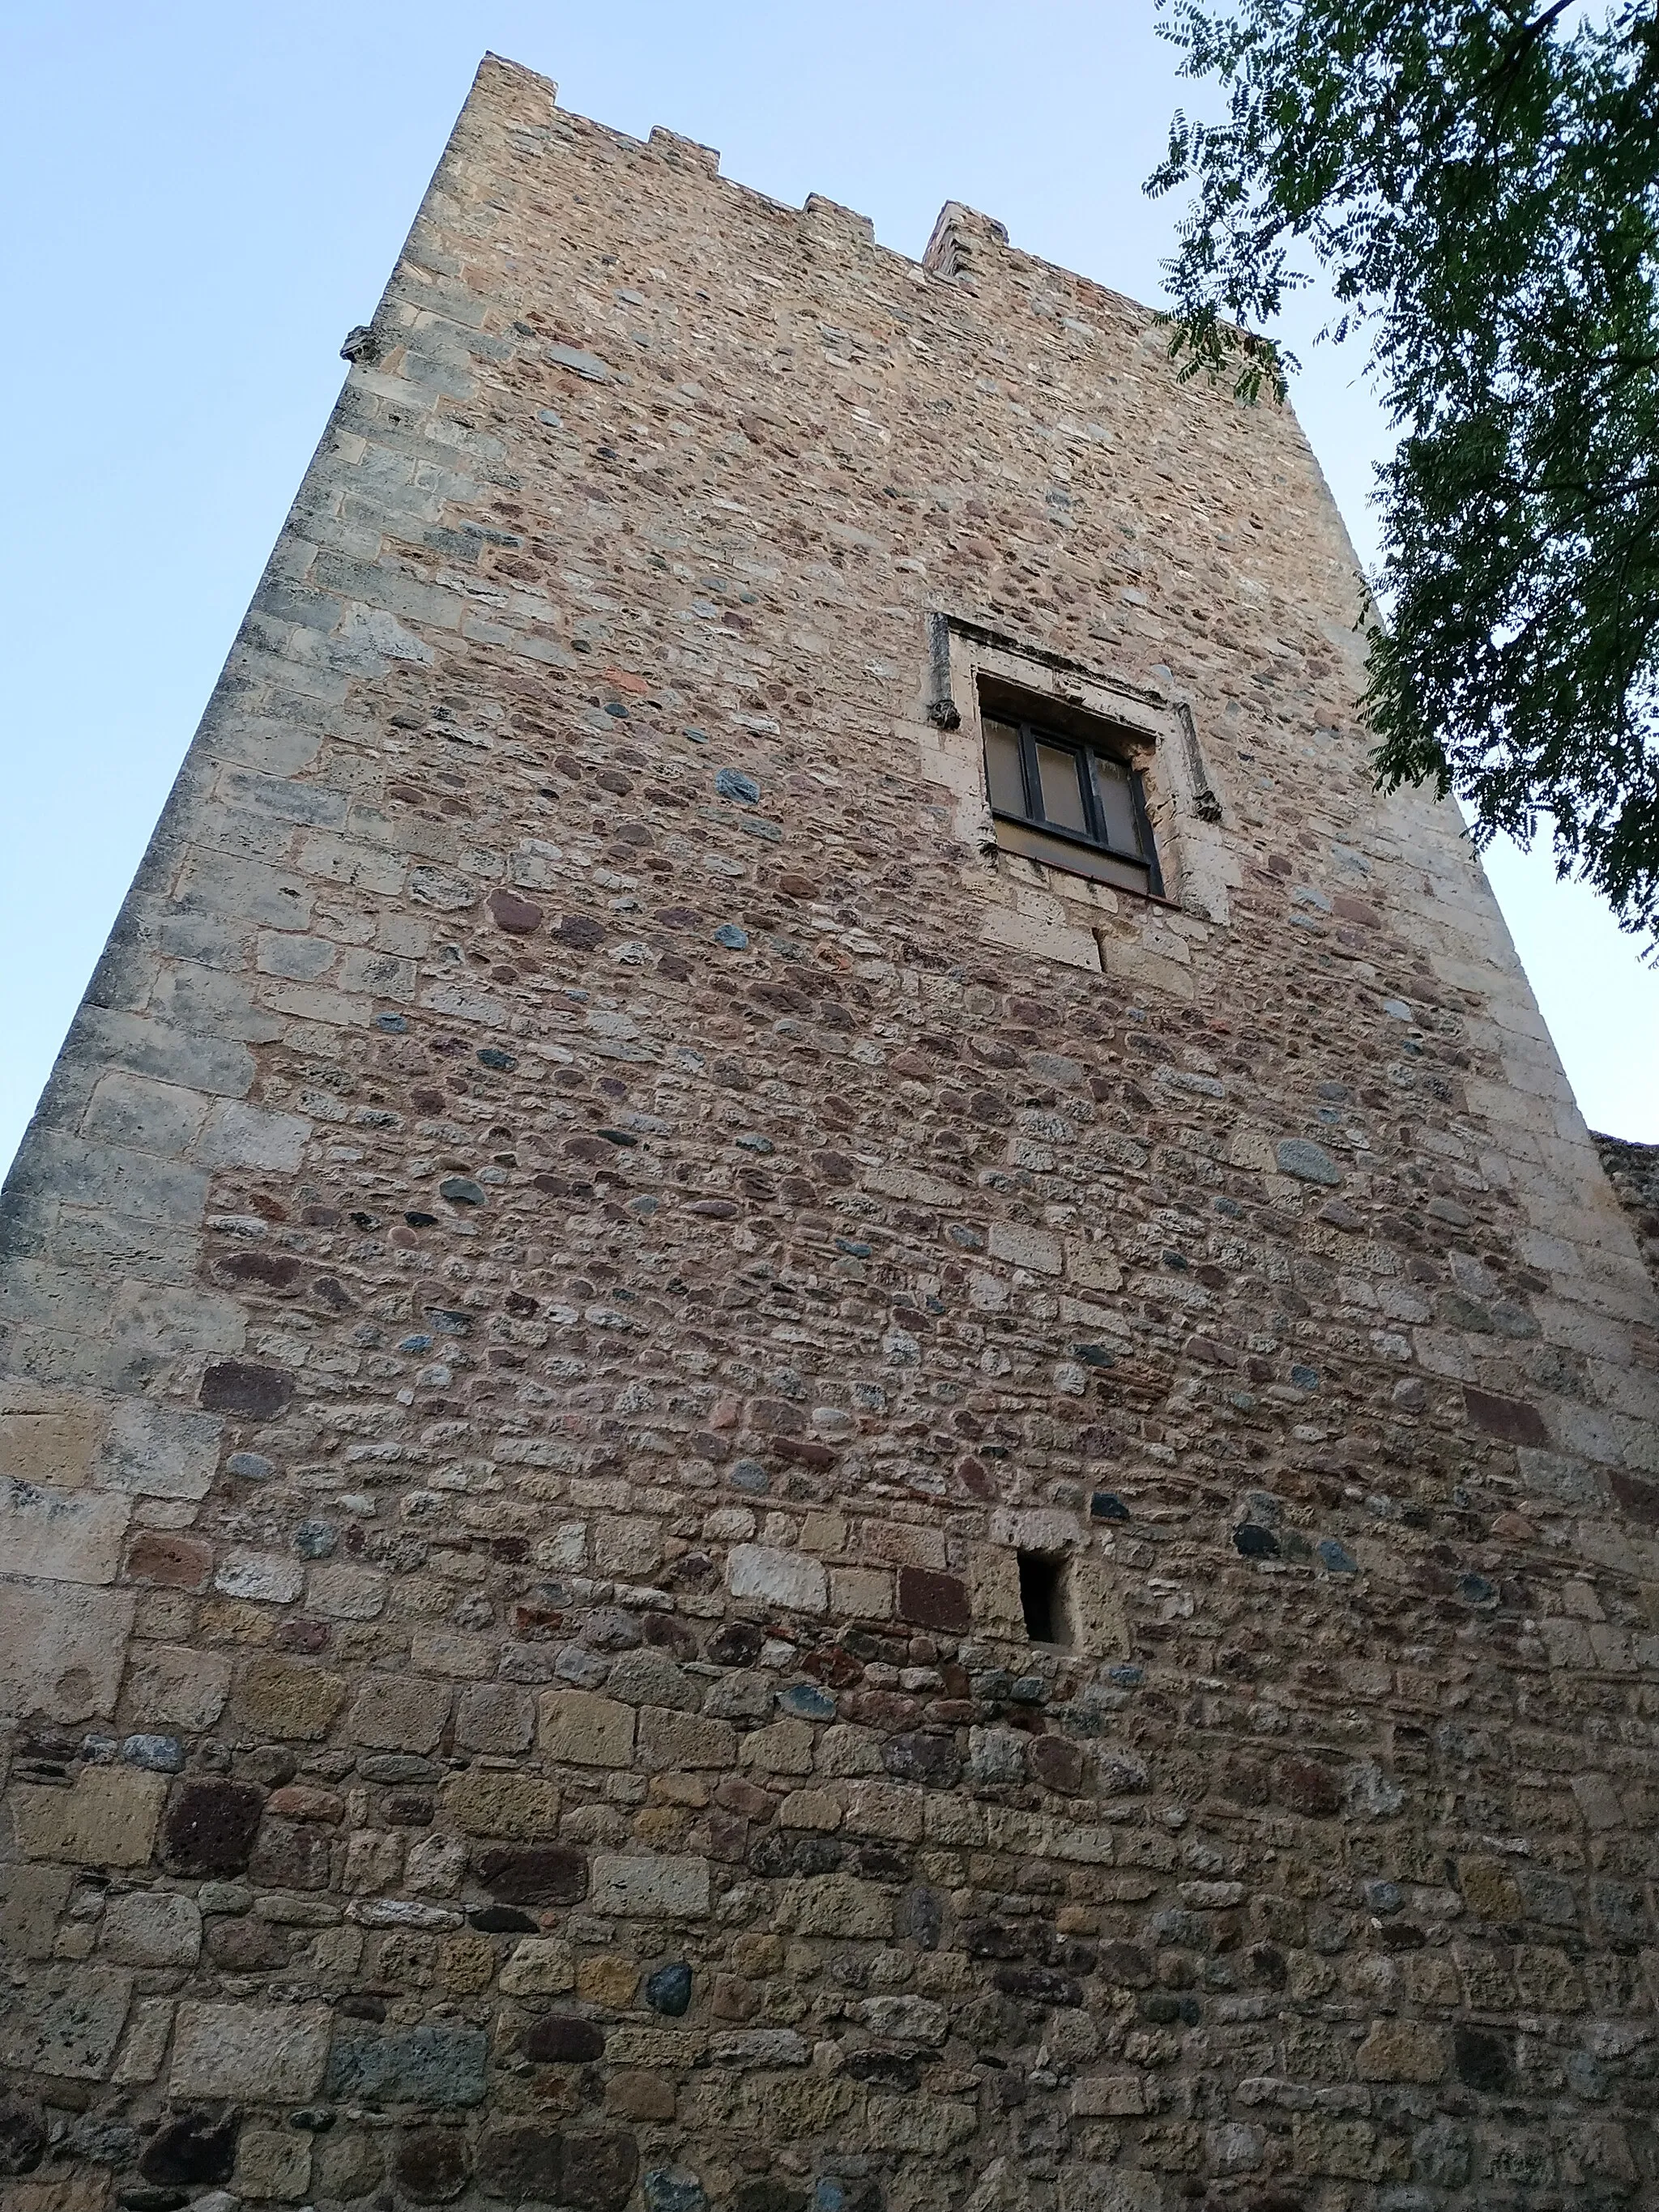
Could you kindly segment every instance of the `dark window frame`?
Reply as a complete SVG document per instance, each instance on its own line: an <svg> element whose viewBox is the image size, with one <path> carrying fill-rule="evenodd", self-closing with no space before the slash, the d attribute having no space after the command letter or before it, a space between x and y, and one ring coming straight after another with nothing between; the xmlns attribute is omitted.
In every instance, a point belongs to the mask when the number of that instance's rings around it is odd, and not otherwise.
<svg viewBox="0 0 1659 2212"><path fill-rule="evenodd" d="M981 720L991 720L1017 732L1026 811L1018 816L996 805L986 790L993 817L1146 872L1148 896L1164 898L1164 881L1146 803L1143 775L1131 757L1098 738L1082 736L988 702L981 706ZM1041 744L1073 754L1083 766L1078 781L1090 828L1088 835L1051 821L1043 811L1037 746ZM1091 755L1110 761L1125 773L1141 850L1129 853L1110 842L1089 761ZM986 748L981 728L981 762Z"/></svg>

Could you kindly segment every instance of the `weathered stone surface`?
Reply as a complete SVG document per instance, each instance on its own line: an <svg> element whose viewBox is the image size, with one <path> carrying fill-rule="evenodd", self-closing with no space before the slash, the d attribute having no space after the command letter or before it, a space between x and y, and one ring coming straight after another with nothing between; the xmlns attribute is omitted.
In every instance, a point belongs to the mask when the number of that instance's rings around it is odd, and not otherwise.
<svg viewBox="0 0 1659 2212"><path fill-rule="evenodd" d="M547 1692L540 1701L539 1730L542 1747L551 1757L587 1765L624 1767L631 1761L635 1723L634 1709L613 1698L581 1690Z"/></svg>
<svg viewBox="0 0 1659 2212"><path fill-rule="evenodd" d="M483 2096L487 2040L482 2031L459 2025L437 2025L404 2029L373 2030L347 2021L341 2025L328 2056L325 2088L330 2096L357 2098L374 2103L422 2105L434 2107L466 2107L478 2103Z"/></svg>
<svg viewBox="0 0 1659 2212"><path fill-rule="evenodd" d="M526 2057L539 2063L574 2064L589 2062L603 2056L606 2040L603 2028L596 2022L573 2014L549 2014L532 2022L525 2033L520 2043Z"/></svg>
<svg viewBox="0 0 1659 2212"><path fill-rule="evenodd" d="M365 1746L423 1754L435 1749L441 1740L447 1717L452 1693L447 1684L402 1674L374 1674L365 1680L352 1705L346 1726L352 1741Z"/></svg>
<svg viewBox="0 0 1659 2212"><path fill-rule="evenodd" d="M348 1694L348 1684L332 1670L270 1656L254 1660L244 1675L236 1691L236 1705L250 1723L265 1736L306 1741L319 1741L327 1735Z"/></svg>
<svg viewBox="0 0 1659 2212"><path fill-rule="evenodd" d="M331 2016L325 2006L185 2002L179 2006L167 2087L174 2097L202 2096L264 2101L303 2100L319 2087L327 2056Z"/></svg>
<svg viewBox="0 0 1659 2212"><path fill-rule="evenodd" d="M228 2182L235 2167L240 2116L234 2109L219 2114L191 2110L164 2120L148 2142L138 2163L143 2179L153 2184L195 2185Z"/></svg>
<svg viewBox="0 0 1659 2212"><path fill-rule="evenodd" d="M133 1716L143 1721L196 1732L210 1727L225 1708L232 1678L231 1662L222 1654L195 1651L185 1646L145 1646L127 1692Z"/></svg>
<svg viewBox="0 0 1659 2212"><path fill-rule="evenodd" d="M593 1911L625 1917L701 1918L709 1911L710 1880L708 1862L694 1857L625 1856L596 1856L591 1871L591 1901Z"/></svg>
<svg viewBox="0 0 1659 2212"><path fill-rule="evenodd" d="M822 1564L810 1557L757 1545L741 1544L734 1547L730 1558L729 1584L733 1597L760 1600L789 1609L817 1613L823 1612L828 1603L828 1577Z"/></svg>
<svg viewBox="0 0 1659 2212"><path fill-rule="evenodd" d="M132 1975L112 1969L80 1967L38 1971L0 2013L0 2063L19 2075L40 2075L76 2081L97 2081L107 2075L131 1999Z"/></svg>
<svg viewBox="0 0 1659 2212"><path fill-rule="evenodd" d="M586 1893L587 1878L586 1856L572 1847L555 1844L514 1846L490 1845L473 1850L473 1866L479 1882L495 1897L507 1903L557 1905L579 1902Z"/></svg>
<svg viewBox="0 0 1659 2212"><path fill-rule="evenodd" d="M444 2203L462 2194L471 2175L466 2136L451 2126L414 2129L400 2138L392 2160L393 2178L402 2195L418 2203Z"/></svg>
<svg viewBox="0 0 1659 2212"><path fill-rule="evenodd" d="M131 1508L129 1499L112 1492L60 1490L0 1476L0 1554L11 1575L98 1586L113 1582L119 1566L122 1540Z"/></svg>
<svg viewBox="0 0 1659 2212"><path fill-rule="evenodd" d="M470 1772L453 1778L446 1787L443 1798L450 1816L465 1832L481 1836L533 1840L550 1837L556 1832L559 1797L555 1785L532 1778L488 1771Z"/></svg>
<svg viewBox="0 0 1659 2212"><path fill-rule="evenodd" d="M151 1856L167 1784L159 1775L126 1770L88 1767L78 1775L70 1789L19 1787L14 1794L11 1810L19 1848L27 1856L90 1866L131 1867L144 1864Z"/></svg>
<svg viewBox="0 0 1659 2212"><path fill-rule="evenodd" d="M49 1583L33 1583L0 1579L0 1713L15 1718L34 1717L63 1723L110 1717L114 1711L136 1602L131 1591Z"/></svg>
<svg viewBox="0 0 1659 2212"><path fill-rule="evenodd" d="M200 1953L203 1917L195 1899L179 1893L165 1891L137 1891L111 1899L104 1915L102 1939L103 1948L120 1964L145 1967L193 1966Z"/></svg>
<svg viewBox="0 0 1659 2212"><path fill-rule="evenodd" d="M243 1871L252 1855L266 1794L254 1784L226 1778L190 1777L175 1786L167 1803L162 1834L162 1851L166 1864L179 1874L199 1876L225 1875Z"/></svg>
<svg viewBox="0 0 1659 2212"><path fill-rule="evenodd" d="M39 2104L12 2094L0 2095L0 2176L15 2177L32 2172L40 2165L50 2139L44 2113Z"/></svg>

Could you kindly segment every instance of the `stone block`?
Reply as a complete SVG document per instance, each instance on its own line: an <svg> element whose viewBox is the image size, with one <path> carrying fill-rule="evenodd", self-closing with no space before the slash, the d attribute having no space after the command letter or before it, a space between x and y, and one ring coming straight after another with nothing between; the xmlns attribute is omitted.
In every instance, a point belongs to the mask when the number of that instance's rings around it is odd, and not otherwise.
<svg viewBox="0 0 1659 2212"><path fill-rule="evenodd" d="M622 1652L612 1661L605 1687L611 1694L635 1706L647 1704L689 1711L696 1711L701 1701L701 1686L689 1676L669 1651L649 1646Z"/></svg>
<svg viewBox="0 0 1659 2212"><path fill-rule="evenodd" d="M308 2194L312 2162L312 2140L308 2134L288 2129L244 2127L239 2136L232 2187L237 2196L258 2202L299 2203Z"/></svg>
<svg viewBox="0 0 1659 2212"><path fill-rule="evenodd" d="M175 1785L167 1806L163 1829L163 1859L176 1873L199 1877L221 1877L241 1872L249 1863L263 1811L265 1793L252 1782L221 1776L188 1776Z"/></svg>
<svg viewBox="0 0 1659 2212"><path fill-rule="evenodd" d="M969 1589L960 1577L924 1567L900 1566L897 1576L897 1612L902 1620L951 1634L969 1633L973 1626Z"/></svg>
<svg viewBox="0 0 1659 2212"><path fill-rule="evenodd" d="M867 1566L832 1566L830 1571L830 1613L839 1620L882 1620L890 1617L894 1608L893 1577L888 1570Z"/></svg>
<svg viewBox="0 0 1659 2212"><path fill-rule="evenodd" d="M759 1772L786 1776L803 1776L813 1771L815 1744L812 1725L797 1718L784 1718L741 1736L738 1746L739 1763Z"/></svg>
<svg viewBox="0 0 1659 2212"><path fill-rule="evenodd" d="M176 2098L211 2097L263 2103L304 2100L321 2087L328 2051L332 2014L324 2004L254 2002L206 2002L186 2000L179 2005L168 2081L169 2094Z"/></svg>
<svg viewBox="0 0 1659 2212"><path fill-rule="evenodd" d="M809 1878L792 1884L780 1914L798 1935L856 1939L890 1940L893 1929L894 1899L891 1893L874 1883L842 1873Z"/></svg>
<svg viewBox="0 0 1659 2212"><path fill-rule="evenodd" d="M1012 1546L975 1545L970 1555L969 1573L973 1613L983 1633L1024 1637L1024 1620L1017 1553Z"/></svg>
<svg viewBox="0 0 1659 2212"><path fill-rule="evenodd" d="M1170 2200L1157 2173L1120 2165L1107 2166L1067 2161L1060 2173L1059 2212L1168 2212Z"/></svg>
<svg viewBox="0 0 1659 2212"><path fill-rule="evenodd" d="M756 1600L791 1610L822 1614L828 1604L828 1577L823 1563L809 1555L755 1544L740 1544L733 1547L728 1559L728 1586L734 1598Z"/></svg>
<svg viewBox="0 0 1659 2212"><path fill-rule="evenodd" d="M115 1069L100 1078L80 1124L82 1133L90 1139L169 1157L184 1153L203 1123L210 1101L199 1093Z"/></svg>
<svg viewBox="0 0 1659 2212"><path fill-rule="evenodd" d="M1012 1267L1047 1275L1057 1275L1063 1270L1064 1252L1060 1239L1052 1233L1018 1223L994 1222L989 1228L988 1246L992 1257Z"/></svg>
<svg viewBox="0 0 1659 2212"><path fill-rule="evenodd" d="M239 1549L228 1553L218 1564L214 1575L214 1587L224 1595L244 1601L282 1605L292 1604L301 1595L306 1583L303 1565L284 1554Z"/></svg>
<svg viewBox="0 0 1659 2212"><path fill-rule="evenodd" d="M1096 1243L1067 1242L1065 1247L1065 1272L1069 1281L1081 1289L1109 1292L1120 1290L1122 1283L1122 1270L1116 1258L1105 1245Z"/></svg>
<svg viewBox="0 0 1659 2212"><path fill-rule="evenodd" d="M213 1414L187 1411L142 1398L118 1400L111 1416L108 1434L99 1457L98 1479L106 1487L140 1495L192 1500L204 1497L216 1474L223 1422Z"/></svg>
<svg viewBox="0 0 1659 2212"><path fill-rule="evenodd" d="M53 1863L0 1863L0 1954L15 1960L45 1960L52 1954L58 1922L67 1904L74 1878L72 1869Z"/></svg>
<svg viewBox="0 0 1659 2212"><path fill-rule="evenodd" d="M0 1475L19 1482L66 1488L76 1488L87 1482L105 1423L104 1407L94 1401L36 1389L20 1380L0 1384Z"/></svg>
<svg viewBox="0 0 1659 2212"><path fill-rule="evenodd" d="M736 1763L738 1738L736 1729L726 1721L644 1705L639 1711L637 1764L647 1771L722 1769Z"/></svg>
<svg viewBox="0 0 1659 2212"><path fill-rule="evenodd" d="M101 1929L101 1946L116 1962L135 1967L193 1966L200 1954L203 1917L195 1899L178 1892L135 1891L111 1898L106 1906Z"/></svg>
<svg viewBox="0 0 1659 2212"><path fill-rule="evenodd" d="M99 2081L108 2074L127 2014L132 1991L132 1975L108 1967L46 1968L11 1996L0 2013L0 2065L22 2075L39 2075L73 2081Z"/></svg>
<svg viewBox="0 0 1659 2212"><path fill-rule="evenodd" d="M1423 2022L1407 2020L1382 2020L1375 2023L1355 2057L1356 2071L1362 2081L1429 2084L1442 2080L1449 2069L1451 2057L1444 2030Z"/></svg>
<svg viewBox="0 0 1659 2212"><path fill-rule="evenodd" d="M441 1742L448 1717L452 1692L448 1685L416 1675L374 1674L364 1678L346 1723L346 1733L351 1741L365 1747L422 1754L431 1753Z"/></svg>
<svg viewBox="0 0 1659 2212"><path fill-rule="evenodd" d="M473 1851L474 1870L481 1885L496 1899L515 1905L565 1905L579 1902L587 1893L587 1863L584 1852L568 1844L489 1845Z"/></svg>
<svg viewBox="0 0 1659 2212"><path fill-rule="evenodd" d="M592 1911L625 1918L689 1919L707 1917L710 1908L710 1869L707 1860L690 1856L597 1856L592 1863L590 1901Z"/></svg>
<svg viewBox="0 0 1659 2212"><path fill-rule="evenodd" d="M0 1580L0 1715L71 1723L113 1716L135 1609L135 1595L125 1589Z"/></svg>
<svg viewBox="0 0 1659 2212"><path fill-rule="evenodd" d="M409 2027L376 2027L349 2020L342 2021L328 2057L324 2086L329 2097L389 2104L411 2104L436 2108L471 2106L484 2096L487 2038L482 2030L453 2022Z"/></svg>
<svg viewBox="0 0 1659 2212"><path fill-rule="evenodd" d="M179 1532L143 1528L135 1534L125 1561L125 1576L129 1581L194 1591L204 1589L211 1574L213 1560L212 1546L204 1540Z"/></svg>
<svg viewBox="0 0 1659 2212"><path fill-rule="evenodd" d="M466 1834L529 1841L551 1838L557 1831L559 1794L555 1784L537 1778L501 1771L477 1770L453 1776L445 1785L444 1802L449 1819Z"/></svg>
<svg viewBox="0 0 1659 2212"><path fill-rule="evenodd" d="M135 2003L130 2016L126 2033L110 2078L118 2086L139 2086L154 2081L161 2072L170 2041L176 2008L172 1999L146 1999Z"/></svg>
<svg viewBox="0 0 1659 2212"><path fill-rule="evenodd" d="M538 1937L519 1941L501 1968L498 1984L504 1996L531 1996L566 1994L575 1986L575 1963L570 1945L562 1939Z"/></svg>
<svg viewBox="0 0 1659 2212"><path fill-rule="evenodd" d="M533 1739L537 1723L536 1704L530 1692L508 1683L490 1683L469 1686L461 1692L456 1706L455 1740L458 1748L497 1756L510 1756L526 1750Z"/></svg>
<svg viewBox="0 0 1659 2212"><path fill-rule="evenodd" d="M127 1498L105 1491L51 1489L0 1476L0 1553L10 1573L21 1577L94 1585L112 1583L120 1564L121 1545L131 1505Z"/></svg>
<svg viewBox="0 0 1659 2212"><path fill-rule="evenodd" d="M377 1619L385 1610L388 1594L388 1577L380 1570L349 1561L331 1561L328 1565L313 1568L306 1577L305 1592L307 1612L321 1619L358 1621Z"/></svg>
<svg viewBox="0 0 1659 2212"><path fill-rule="evenodd" d="M220 1717L230 1692L231 1661L222 1653L196 1651L182 1645L142 1645L138 1662L129 1680L126 1694L127 1712L136 1724L177 1728L188 1733L208 1728Z"/></svg>
<svg viewBox="0 0 1659 2212"><path fill-rule="evenodd" d="M1092 931L1024 915L998 906L985 910L979 932L983 941L1008 951L1098 974L1102 965L1101 949Z"/></svg>
<svg viewBox="0 0 1659 2212"><path fill-rule="evenodd" d="M27 1856L90 1867L128 1867L145 1864L151 1858L167 1783L161 1775L128 1768L85 1767L69 1789L19 1784L12 1796L14 1825L19 1849Z"/></svg>
<svg viewBox="0 0 1659 2212"><path fill-rule="evenodd" d="M264 1736L301 1741L320 1741L329 1735L349 1692L346 1680L333 1671L270 1653L252 1662L234 1693L236 1709L247 1723Z"/></svg>
<svg viewBox="0 0 1659 2212"><path fill-rule="evenodd" d="M240 1168L279 1174L291 1174L300 1170L312 1124L299 1115L269 1110L239 1099L222 1101L214 1106L195 1148L195 1157L204 1164L216 1168Z"/></svg>
<svg viewBox="0 0 1659 2212"><path fill-rule="evenodd" d="M592 1692L571 1690L545 1692L539 1701L539 1733L541 1749L551 1758L579 1765L625 1768L632 1760L635 1712L630 1705Z"/></svg>

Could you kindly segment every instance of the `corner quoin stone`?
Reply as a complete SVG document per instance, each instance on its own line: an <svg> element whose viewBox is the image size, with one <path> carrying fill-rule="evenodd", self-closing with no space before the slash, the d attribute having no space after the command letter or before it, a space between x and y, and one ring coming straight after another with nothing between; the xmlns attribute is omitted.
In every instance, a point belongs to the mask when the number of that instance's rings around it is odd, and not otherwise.
<svg viewBox="0 0 1659 2212"><path fill-rule="evenodd" d="M562 112L544 80L487 59L382 301L348 342L346 383L6 1193L0 1272L0 1917L11 1982L0 2013L0 2158L25 2212L282 2203L535 2202L611 2212L1174 2212L1181 2203L1413 2212L1651 2194L1656 1764L1659 1152L1588 1139L1454 808L1370 783L1352 550L1293 416L1178 378L1151 312L1016 248L994 221L950 202L920 264L827 198L795 210L720 179L713 154L665 131L642 143ZM985 707L1131 755L1162 864L1162 899L1012 848L987 799Z"/></svg>

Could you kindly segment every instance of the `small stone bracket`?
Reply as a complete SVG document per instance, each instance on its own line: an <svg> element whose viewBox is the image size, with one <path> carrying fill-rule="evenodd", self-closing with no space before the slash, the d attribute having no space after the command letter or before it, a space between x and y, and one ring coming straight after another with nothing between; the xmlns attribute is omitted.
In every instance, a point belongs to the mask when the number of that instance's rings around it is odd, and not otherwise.
<svg viewBox="0 0 1659 2212"><path fill-rule="evenodd" d="M1219 824L1223 819L1221 803L1212 787L1199 740L1194 720L1190 705L1184 701L1176 702L1175 711L1180 726L1189 787L1189 800L1194 812L1203 822Z"/></svg>
<svg viewBox="0 0 1659 2212"><path fill-rule="evenodd" d="M951 665L951 622L948 617L934 611L927 616L929 656L929 691L926 709L927 720L936 727L952 731L961 726L961 714L953 700Z"/></svg>

